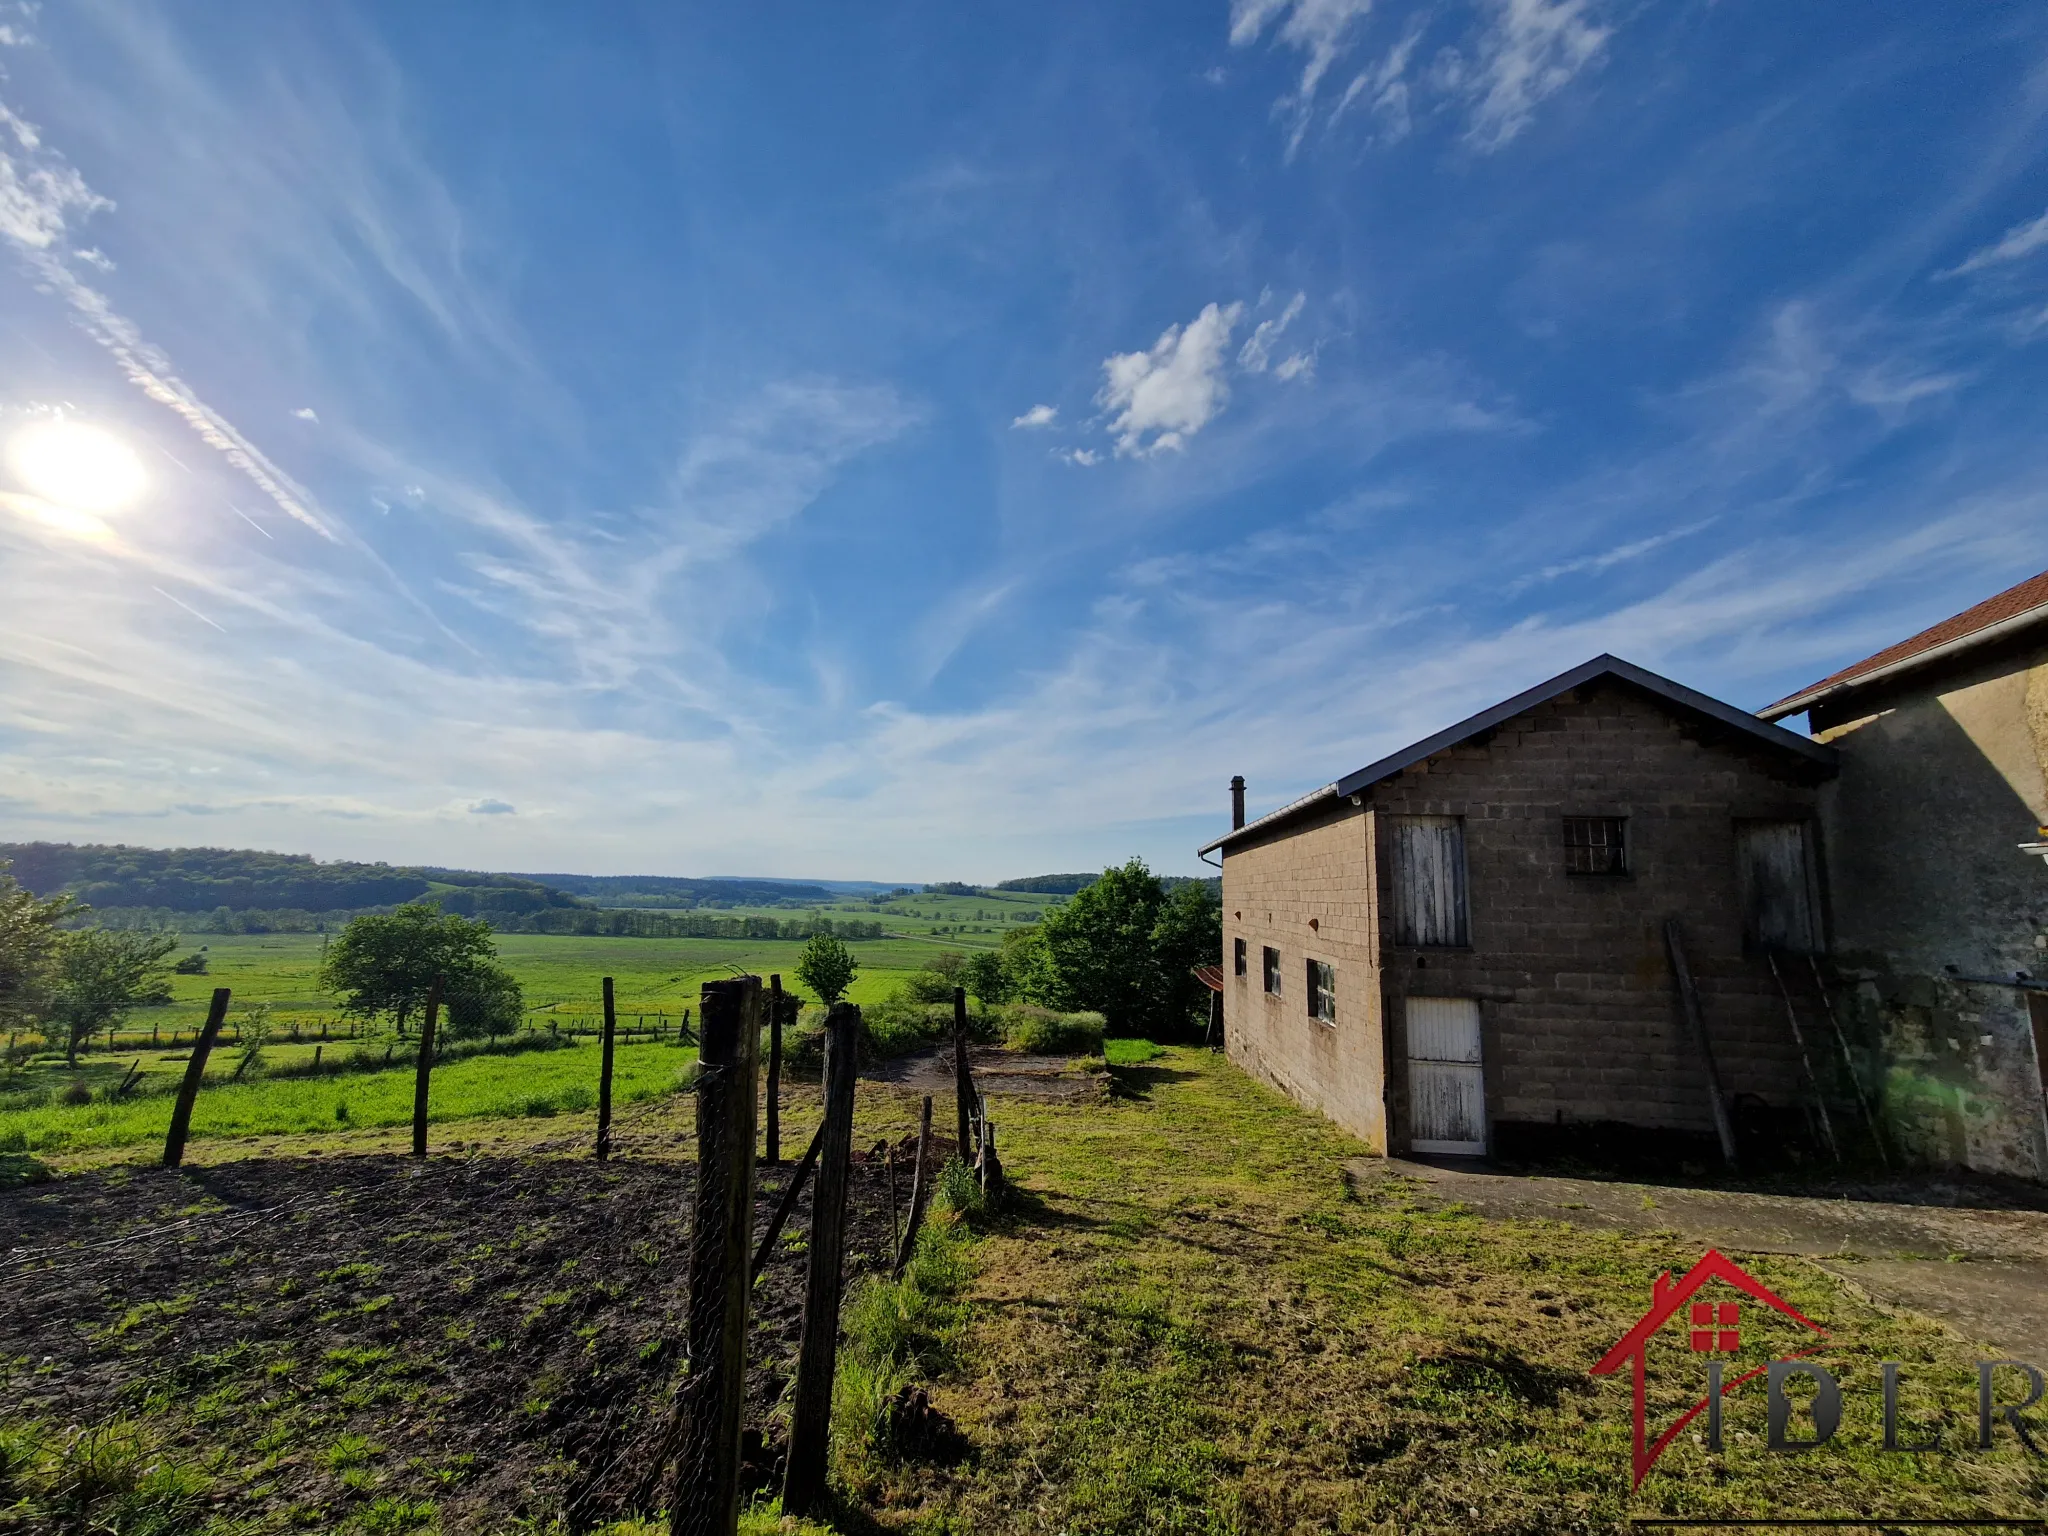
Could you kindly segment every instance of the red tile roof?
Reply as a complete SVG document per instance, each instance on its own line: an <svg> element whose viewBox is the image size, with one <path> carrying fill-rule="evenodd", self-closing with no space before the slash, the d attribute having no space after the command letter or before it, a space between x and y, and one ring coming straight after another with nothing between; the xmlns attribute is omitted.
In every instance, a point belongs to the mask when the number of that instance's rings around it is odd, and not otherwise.
<svg viewBox="0 0 2048 1536"><path fill-rule="evenodd" d="M1757 712L1766 719L1799 712L1797 707L1821 694L1870 674L1889 670L1928 652L1954 644L1982 631L2040 610L2048 618L2048 572L2044 572L1917 634L1837 672Z"/></svg>

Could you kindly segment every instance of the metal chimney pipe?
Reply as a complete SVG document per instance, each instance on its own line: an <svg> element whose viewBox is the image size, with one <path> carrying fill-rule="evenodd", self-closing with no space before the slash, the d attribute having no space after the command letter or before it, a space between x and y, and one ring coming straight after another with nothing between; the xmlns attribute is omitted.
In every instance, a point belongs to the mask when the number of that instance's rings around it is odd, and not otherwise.
<svg viewBox="0 0 2048 1536"><path fill-rule="evenodd" d="M1246 781L1242 775L1235 775L1230 782L1233 830L1241 829L1245 824L1245 801Z"/></svg>

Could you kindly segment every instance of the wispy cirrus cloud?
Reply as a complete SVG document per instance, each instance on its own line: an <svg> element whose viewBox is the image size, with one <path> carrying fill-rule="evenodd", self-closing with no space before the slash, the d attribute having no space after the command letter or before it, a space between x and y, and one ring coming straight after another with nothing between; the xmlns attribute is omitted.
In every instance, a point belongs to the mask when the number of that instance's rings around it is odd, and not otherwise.
<svg viewBox="0 0 2048 1536"><path fill-rule="evenodd" d="M2038 217L2012 227L1999 239L1977 250L1956 266L1938 274L1942 278L1961 276L2023 259L2048 246L2048 211Z"/></svg>
<svg viewBox="0 0 2048 1536"><path fill-rule="evenodd" d="M142 393L182 419L191 431L266 494L288 515L329 540L335 535L314 507L314 498L181 379L167 355L144 338L135 324L120 314L105 295L85 283L72 268L68 237L72 218L84 219L115 206L88 186L78 171L42 140L39 130L0 102L0 124L11 144L0 138L0 234L38 279L69 306L78 324L111 356L120 370Z"/></svg>

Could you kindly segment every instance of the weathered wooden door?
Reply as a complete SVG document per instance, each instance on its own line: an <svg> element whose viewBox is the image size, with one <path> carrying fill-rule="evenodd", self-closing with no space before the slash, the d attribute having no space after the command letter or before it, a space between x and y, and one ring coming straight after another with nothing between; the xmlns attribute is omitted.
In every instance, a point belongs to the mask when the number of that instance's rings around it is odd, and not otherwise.
<svg viewBox="0 0 2048 1536"><path fill-rule="evenodd" d="M1479 1006L1472 998L1408 997L1404 1005L1409 1063L1410 1147L1418 1153L1483 1155L1486 1130Z"/></svg>
<svg viewBox="0 0 2048 1536"><path fill-rule="evenodd" d="M1394 927L1396 944L1424 946L1465 946L1468 942L1465 855L1462 818L1443 816L1404 816L1394 818L1391 828L1391 860L1394 891Z"/></svg>
<svg viewBox="0 0 2048 1536"><path fill-rule="evenodd" d="M1753 947L1802 954L1817 951L1819 931L1807 824L1795 821L1756 821L1737 824L1737 852L1748 943Z"/></svg>

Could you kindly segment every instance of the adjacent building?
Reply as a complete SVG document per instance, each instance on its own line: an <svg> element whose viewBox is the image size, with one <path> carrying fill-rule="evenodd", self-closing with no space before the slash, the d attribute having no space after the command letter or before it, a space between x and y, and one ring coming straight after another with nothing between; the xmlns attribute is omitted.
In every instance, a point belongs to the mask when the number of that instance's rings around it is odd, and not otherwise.
<svg viewBox="0 0 2048 1536"><path fill-rule="evenodd" d="M1836 751L1840 770L1819 800L1839 998L1859 1036L1876 1042L1887 1123L1901 1149L1918 1160L2048 1180L2048 867L2048 615L2047 572L1774 703L1759 714L1770 721L1805 715L1813 736Z"/></svg>
<svg viewBox="0 0 2048 1536"><path fill-rule="evenodd" d="M1818 1098L1818 1065L1801 1057L1801 1011L1810 1053L1826 1044L1814 980L1826 930L1818 830L1823 793L1838 771L1835 750L1612 656L1601 656L1246 825L1238 786L1233 830L1201 851L1221 856L1224 930L1222 991L1226 1048L1237 1062L1385 1151L1512 1152L1603 1128L1694 1138L1709 1152L1726 1129L1804 1124Z"/></svg>

